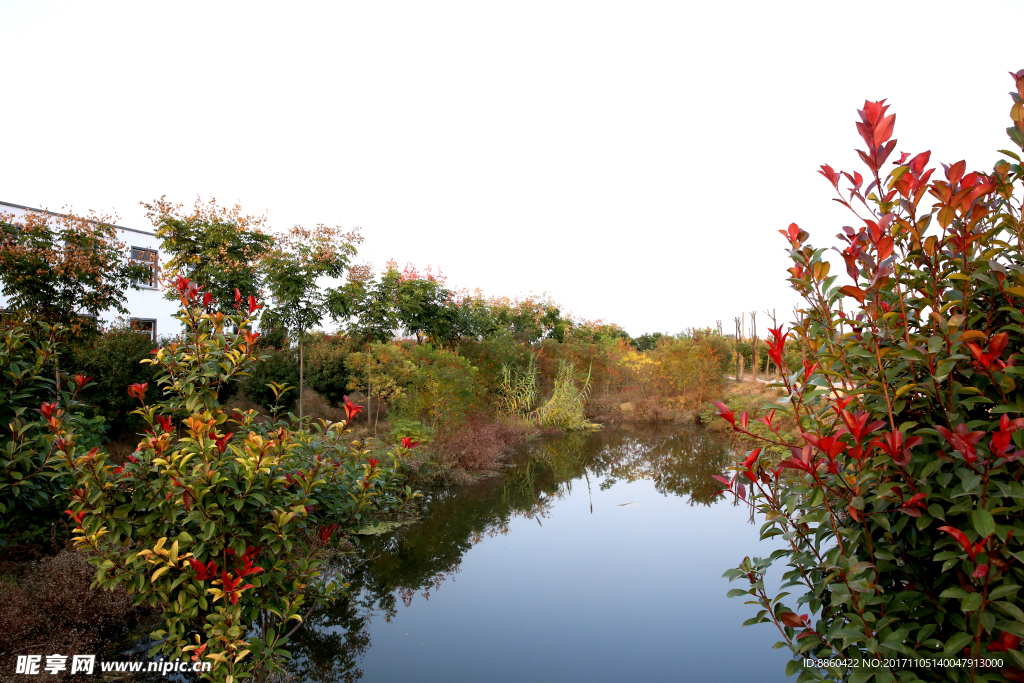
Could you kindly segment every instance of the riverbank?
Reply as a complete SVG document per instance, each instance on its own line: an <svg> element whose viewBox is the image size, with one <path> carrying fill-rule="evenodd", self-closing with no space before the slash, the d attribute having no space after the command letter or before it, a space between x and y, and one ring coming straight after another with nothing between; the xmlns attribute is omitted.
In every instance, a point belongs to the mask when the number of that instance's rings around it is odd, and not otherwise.
<svg viewBox="0 0 1024 683"><path fill-rule="evenodd" d="M501 471L509 454L523 444L544 436L551 437L563 434L561 430L542 427L535 421L490 410L479 410L447 431L434 436L425 431L410 431L408 421L394 419L386 406L374 423L363 414L351 426L353 439L372 440L374 452L385 453L407 435L420 444L407 462L415 485L465 484ZM705 427L729 441L745 442L746 438L734 434L725 421L718 418L710 400L724 400L738 412L746 409L754 419L765 413L761 406L779 395L779 390L769 387L766 381L751 382L746 378L739 382L729 378L699 391L676 395L666 395L633 387L622 390L600 390L591 394L584 408L587 420L602 427L659 425L682 427ZM315 421L345 421L345 410L333 407L315 391L307 387L303 399L303 414ZM255 410L262 416L265 411L248 399L234 397L227 404L230 409ZM365 405L366 397L357 392L351 392L353 403Z"/></svg>
<svg viewBox="0 0 1024 683"><path fill-rule="evenodd" d="M723 385L720 399L737 417L746 411L748 415L747 431L759 436L770 436L769 428L757 419L771 414L777 400L786 394L782 387L773 386L770 381L751 381L746 378L738 382L731 378ZM762 455L777 464L791 455L786 449L778 446L764 447L764 443L754 438L734 431L731 424L723 418L718 416L716 406L708 402L700 413L700 423L704 428L735 448L747 451L757 447L763 447ZM773 418L773 425L779 425L784 433L793 429L797 425L792 418L777 412Z"/></svg>

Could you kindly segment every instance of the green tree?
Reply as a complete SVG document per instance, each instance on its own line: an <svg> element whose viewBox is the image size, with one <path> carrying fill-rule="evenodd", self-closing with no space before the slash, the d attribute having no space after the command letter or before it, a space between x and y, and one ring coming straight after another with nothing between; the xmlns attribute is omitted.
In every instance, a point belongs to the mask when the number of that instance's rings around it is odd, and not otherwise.
<svg viewBox="0 0 1024 683"><path fill-rule="evenodd" d="M439 280L423 277L402 277L397 288L397 318L407 334L415 334L418 344L422 344L425 337L442 343L450 341L457 334L452 314L447 310L450 293Z"/></svg>
<svg viewBox="0 0 1024 683"><path fill-rule="evenodd" d="M58 449L56 436L47 429L47 421L56 412L59 420L65 411L56 394L54 368L62 335L67 331L60 326L37 322L32 324L19 324L0 330L0 397L0 424L4 425L0 437L0 546L8 546L12 541L41 536L55 519L53 498L60 488L47 471L48 462ZM42 406L42 413L36 411Z"/></svg>
<svg viewBox="0 0 1024 683"><path fill-rule="evenodd" d="M393 402L401 397L416 375L417 369L415 364L410 361L408 355L402 347L391 343L374 342L367 345L365 350L349 354L345 362L350 375L349 388L357 390L365 390L368 397L376 400L376 413L372 404L368 405L367 418L373 415L375 428L382 402Z"/></svg>
<svg viewBox="0 0 1024 683"><path fill-rule="evenodd" d="M347 284L345 289L349 299L351 318L348 325L348 331L354 337L364 343L373 342L385 342L393 338L395 333L401 326L397 306L397 293L400 282L400 273L395 269L387 269L379 279L373 276L363 280Z"/></svg>
<svg viewBox="0 0 1024 683"><path fill-rule="evenodd" d="M262 325L285 327L294 333L299 349L299 417L303 415L304 344L306 333L328 315L336 319L347 316L352 309L344 288L325 288L320 285L322 278L339 278L344 275L350 260L356 253L356 245L363 240L357 231L343 233L340 229L319 225L312 230L297 226L282 237L264 259L265 280L275 305L265 310L261 321Z"/></svg>
<svg viewBox="0 0 1024 683"><path fill-rule="evenodd" d="M455 313L458 337L463 340L481 340L489 338L500 331L505 332L496 319L494 308L489 301L477 291L472 293L466 292L460 293L451 304L451 310Z"/></svg>
<svg viewBox="0 0 1024 683"><path fill-rule="evenodd" d="M465 337L461 338L457 347L458 354L469 360L471 364L479 369L480 380L489 392L496 393L504 386L505 372L503 368L510 367L524 368L536 362L533 351L529 345L519 342L512 334L505 330L499 330L481 339Z"/></svg>
<svg viewBox="0 0 1024 683"><path fill-rule="evenodd" d="M167 275L187 277L212 295L222 311L226 313L234 309L234 293L237 288L243 298L260 297L263 280L262 261L274 246L275 238L266 231L266 217L255 217L243 214L239 206L228 208L220 206L212 199L204 204L197 200L190 212L184 212L182 204L172 204L162 197L150 203L142 203L162 242L162 249L172 257L165 265ZM176 299L173 289L168 289L167 298Z"/></svg>
<svg viewBox="0 0 1024 683"><path fill-rule="evenodd" d="M545 338L552 338L561 343L574 328L574 324L571 318L562 315L560 307L544 295L532 295L522 299L494 298L488 301L495 325L512 333L521 341L533 343Z"/></svg>
<svg viewBox="0 0 1024 683"><path fill-rule="evenodd" d="M73 215L53 215L30 211L22 219L15 219L13 215L0 213L0 290L8 299L7 307L22 311L33 319L68 324L76 331L82 326L82 316L97 316L110 310L127 315L125 291L135 283L150 277L155 264L143 264L131 259L125 244L118 240L116 229L108 218L93 216L89 218Z"/></svg>
<svg viewBox="0 0 1024 683"><path fill-rule="evenodd" d="M660 332L656 332L654 333L645 333L632 340L634 347L639 351L644 352L653 350L661 339L667 336Z"/></svg>

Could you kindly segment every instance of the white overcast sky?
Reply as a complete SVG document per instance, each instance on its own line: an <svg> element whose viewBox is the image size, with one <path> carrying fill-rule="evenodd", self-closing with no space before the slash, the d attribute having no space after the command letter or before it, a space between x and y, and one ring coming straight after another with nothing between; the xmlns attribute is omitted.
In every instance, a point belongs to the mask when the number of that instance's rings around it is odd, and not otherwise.
<svg viewBox="0 0 1024 683"><path fill-rule="evenodd" d="M836 245L835 232L849 221L816 171L820 163L857 169L855 111L867 99L889 98L896 116L897 152L933 149L933 162L967 159L969 169L989 170L1007 141L1010 71L1024 68L1024 50L1014 29L1024 9L1021 2L560 2L556 0L504 2L63 2L0 0L0 70L2 77L0 200L23 205L117 213L123 226L149 228L139 203L162 195L190 205L197 195L268 215L274 227L321 223L364 229L362 257L380 267L389 258L442 268L450 285L509 295L545 291L578 317L611 319L636 334L723 323L728 332L742 310L789 312L797 300L785 281L788 262L778 230L795 221L810 232L815 246Z"/></svg>

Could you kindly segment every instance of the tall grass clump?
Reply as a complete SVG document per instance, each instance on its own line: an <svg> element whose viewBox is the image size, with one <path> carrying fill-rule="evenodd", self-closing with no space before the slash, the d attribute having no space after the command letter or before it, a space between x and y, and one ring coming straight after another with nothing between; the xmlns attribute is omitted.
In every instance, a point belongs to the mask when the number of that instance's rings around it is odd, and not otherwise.
<svg viewBox="0 0 1024 683"><path fill-rule="evenodd" d="M497 404L500 410L507 415L526 414L530 412L537 401L538 396L537 387L537 367L535 357L531 355L526 368L511 364L502 364L500 371L499 383L497 395Z"/></svg>
<svg viewBox="0 0 1024 683"><path fill-rule="evenodd" d="M591 375L589 371L581 386L578 382L574 365L563 359L559 365L558 373L555 380L553 394L549 401L536 411L537 422L542 426L572 431L579 430L593 429L597 426L588 421L585 414L585 407L588 400L591 386Z"/></svg>

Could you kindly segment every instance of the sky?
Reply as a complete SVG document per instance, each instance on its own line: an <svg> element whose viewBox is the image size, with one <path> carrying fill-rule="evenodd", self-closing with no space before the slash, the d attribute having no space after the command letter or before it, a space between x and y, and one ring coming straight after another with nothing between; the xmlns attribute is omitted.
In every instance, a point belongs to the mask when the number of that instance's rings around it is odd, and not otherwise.
<svg viewBox="0 0 1024 683"><path fill-rule="evenodd" d="M1021 0L961 2L567 2L215 2L67 2L0 0L0 61L2 73L0 200L27 206L115 213L124 227L150 228L140 203L162 196L189 205L199 196L267 216L277 229L321 223L364 231L359 259L380 268L389 259L442 269L450 286L507 295L546 293L577 317L613 321L632 334L721 325L730 333L740 312L757 311L760 335L767 310L787 321L799 300L786 281L787 244L777 231L795 222L810 232L814 247L835 246L840 227L854 222L817 171L820 164L864 172L853 149L863 147L854 125L863 100L887 98L896 114L897 152L933 150L932 161L967 160L969 169L990 170L1006 140L1012 72L1024 67L1024 53L1012 29L1022 10ZM832 272L845 272L836 254Z"/></svg>

